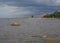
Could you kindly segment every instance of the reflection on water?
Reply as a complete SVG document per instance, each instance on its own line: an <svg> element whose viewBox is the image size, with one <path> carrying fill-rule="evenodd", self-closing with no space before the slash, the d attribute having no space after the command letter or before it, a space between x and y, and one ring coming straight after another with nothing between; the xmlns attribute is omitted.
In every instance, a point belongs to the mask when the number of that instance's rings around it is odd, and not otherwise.
<svg viewBox="0 0 60 43"><path fill-rule="evenodd" d="M36 35L39 36L39 35L48 35L48 34L51 34L49 36L51 35L52 38L52 34L54 34L54 36L53 37L60 40L60 20L59 19L44 19L44 18L42 19L41 18L32 18L32 19L31 18L15 18L15 19L6 19L6 18L5 19L2 19L2 18L0 19L0 43L44 43L44 40L41 38L40 37L31 37L35 35L36 36ZM15 21L21 24L21 26L12 26L10 24ZM55 36L56 35L56 36Z"/></svg>

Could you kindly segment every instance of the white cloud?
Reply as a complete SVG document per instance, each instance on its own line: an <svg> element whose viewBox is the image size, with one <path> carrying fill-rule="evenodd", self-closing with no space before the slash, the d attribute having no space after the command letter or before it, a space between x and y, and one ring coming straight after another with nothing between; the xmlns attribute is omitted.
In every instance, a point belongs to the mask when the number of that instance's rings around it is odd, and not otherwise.
<svg viewBox="0 0 60 43"><path fill-rule="evenodd" d="M22 15L33 14L33 12L29 10L27 10L27 7L22 7L10 6L6 4L0 4L0 14L1 16L0 17L14 17Z"/></svg>
<svg viewBox="0 0 60 43"><path fill-rule="evenodd" d="M59 6L60 4L60 0L34 0L35 3L42 4L48 5L51 6L49 5L54 6Z"/></svg>
<svg viewBox="0 0 60 43"><path fill-rule="evenodd" d="M60 5L60 0L56 0L56 5Z"/></svg>

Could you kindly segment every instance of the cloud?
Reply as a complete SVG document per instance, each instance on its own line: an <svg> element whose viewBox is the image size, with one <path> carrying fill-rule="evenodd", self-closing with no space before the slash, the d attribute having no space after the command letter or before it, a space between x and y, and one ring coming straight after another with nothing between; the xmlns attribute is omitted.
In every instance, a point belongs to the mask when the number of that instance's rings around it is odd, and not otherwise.
<svg viewBox="0 0 60 43"><path fill-rule="evenodd" d="M23 16L27 15L25 16L38 15L42 15L43 13L50 12L58 10L60 10L60 7L56 7L59 6L60 6L60 0L0 0L0 17L19 17Z"/></svg>
<svg viewBox="0 0 60 43"><path fill-rule="evenodd" d="M35 0L36 3L40 4L44 4L50 6L60 6L60 0Z"/></svg>
<svg viewBox="0 0 60 43"><path fill-rule="evenodd" d="M6 4L0 4L0 12L1 16L0 17L14 17L26 15L32 14L34 13L26 8L28 7L22 7L10 6Z"/></svg>
<svg viewBox="0 0 60 43"><path fill-rule="evenodd" d="M56 5L60 6L58 5L60 5L60 0L56 0Z"/></svg>
<svg viewBox="0 0 60 43"><path fill-rule="evenodd" d="M18 6L32 6L36 5L37 6L41 5L54 6L60 6L60 0L0 0L0 2L2 2L6 4Z"/></svg>
<svg viewBox="0 0 60 43"><path fill-rule="evenodd" d="M38 6L42 5L49 6L60 6L60 0L0 0L0 2L2 2L9 5L18 6Z"/></svg>

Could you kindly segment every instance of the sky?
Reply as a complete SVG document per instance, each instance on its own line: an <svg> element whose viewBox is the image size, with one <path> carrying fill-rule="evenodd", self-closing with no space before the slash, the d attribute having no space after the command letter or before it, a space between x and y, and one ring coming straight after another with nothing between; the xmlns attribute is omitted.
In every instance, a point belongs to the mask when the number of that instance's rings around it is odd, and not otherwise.
<svg viewBox="0 0 60 43"><path fill-rule="evenodd" d="M55 11L60 10L60 0L0 0L0 18L9 18L22 17L28 17L34 15L32 16L39 17L43 17L41 16L47 13L50 13Z"/></svg>

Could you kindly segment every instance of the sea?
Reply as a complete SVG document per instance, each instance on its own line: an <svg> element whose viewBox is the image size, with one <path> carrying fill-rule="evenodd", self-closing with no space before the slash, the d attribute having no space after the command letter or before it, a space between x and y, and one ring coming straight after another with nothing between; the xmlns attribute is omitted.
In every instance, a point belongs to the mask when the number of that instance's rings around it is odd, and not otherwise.
<svg viewBox="0 0 60 43"><path fill-rule="evenodd" d="M60 40L60 19L58 18L0 18L0 43L45 43L45 42L44 38L41 38L40 35L43 36L49 35L53 35L52 39L53 38L54 38L58 40ZM11 26L12 22L13 24L15 22L20 24L20 26ZM36 37L31 37L34 36ZM56 35L56 36L55 37L55 35ZM38 36L40 37L37 37Z"/></svg>

